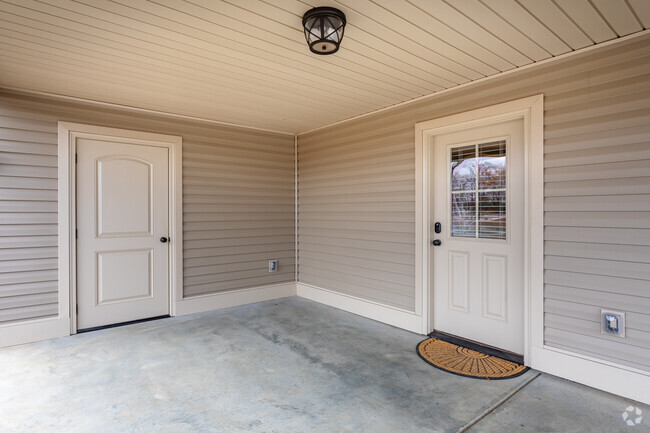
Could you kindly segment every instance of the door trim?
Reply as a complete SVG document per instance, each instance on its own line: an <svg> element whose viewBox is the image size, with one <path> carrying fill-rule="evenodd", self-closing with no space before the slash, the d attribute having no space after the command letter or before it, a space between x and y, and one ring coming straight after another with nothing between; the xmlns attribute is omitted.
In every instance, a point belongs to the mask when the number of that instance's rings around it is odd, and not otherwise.
<svg viewBox="0 0 650 433"><path fill-rule="evenodd" d="M430 223L430 189L431 169L429 165L432 150L431 145L434 136L467 128L482 126L505 121L522 119L524 124L524 234L524 360L527 366L531 363L531 346L543 347L543 94L534 96L415 124L416 182L416 260L415 264L416 288L416 313L422 317L422 333L427 334L433 330L433 310L431 303L433 299L429 271L430 249L429 242L431 238Z"/></svg>
<svg viewBox="0 0 650 433"><path fill-rule="evenodd" d="M70 334L77 334L76 294L76 241L75 237L76 221L76 174L75 159L77 138L105 139L109 137L116 138L126 138L150 146L169 148L169 236L170 240L169 257L169 315L176 316L176 304L182 297L183 268L182 263L183 258L182 201L182 137L174 136L58 121L58 247L59 267L58 271L59 283L59 317L68 318L70 326Z"/></svg>

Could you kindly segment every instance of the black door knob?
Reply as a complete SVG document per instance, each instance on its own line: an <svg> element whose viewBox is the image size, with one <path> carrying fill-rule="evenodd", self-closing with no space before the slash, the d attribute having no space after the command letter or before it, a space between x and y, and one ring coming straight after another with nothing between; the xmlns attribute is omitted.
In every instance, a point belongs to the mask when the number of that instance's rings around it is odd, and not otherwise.
<svg viewBox="0 0 650 433"><path fill-rule="evenodd" d="M432 241L432 244L435 246L439 246L441 245L441 241L438 239L436 239Z"/></svg>
<svg viewBox="0 0 650 433"><path fill-rule="evenodd" d="M168 242L169 239L166 237L161 237L160 240L160 242L164 243Z"/></svg>

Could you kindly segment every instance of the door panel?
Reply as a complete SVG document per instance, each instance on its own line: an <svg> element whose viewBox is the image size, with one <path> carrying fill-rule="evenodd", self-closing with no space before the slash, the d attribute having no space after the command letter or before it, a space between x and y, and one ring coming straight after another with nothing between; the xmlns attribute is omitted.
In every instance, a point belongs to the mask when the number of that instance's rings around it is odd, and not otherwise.
<svg viewBox="0 0 650 433"><path fill-rule="evenodd" d="M139 159L112 155L96 159L96 173L97 197L96 201L97 233L97 237L127 237L152 235L151 231L153 212L151 208L153 204L151 195L153 191L152 178L153 167L151 162ZM130 193L124 194L124 190ZM123 175L128 172L128 176ZM123 211L128 208L128 212Z"/></svg>
<svg viewBox="0 0 650 433"><path fill-rule="evenodd" d="M507 272L506 268L507 260L507 256L499 256L484 254L482 268L483 276L483 316L503 320L507 320L506 314L507 308Z"/></svg>
<svg viewBox="0 0 650 433"><path fill-rule="evenodd" d="M469 254L465 252L449 251L449 281L448 285L449 289L449 309L465 312L469 312Z"/></svg>
<svg viewBox="0 0 650 433"><path fill-rule="evenodd" d="M433 140L432 167L431 232L434 233L434 224L439 221L442 233L433 235L440 241L438 246L431 245L431 273L433 292L434 329L440 331L520 354L524 350L523 317L523 241L524 219L523 120L515 120L435 136Z"/></svg>
<svg viewBox="0 0 650 433"><path fill-rule="evenodd" d="M160 237L168 237L169 227L168 148L137 144L114 140L77 139L77 277L78 329L82 329L169 314L169 244L160 242Z"/></svg>
<svg viewBox="0 0 650 433"><path fill-rule="evenodd" d="M142 299L153 298L152 260L153 250L149 250L109 251L97 253L97 305L100 306L112 303Z"/></svg>

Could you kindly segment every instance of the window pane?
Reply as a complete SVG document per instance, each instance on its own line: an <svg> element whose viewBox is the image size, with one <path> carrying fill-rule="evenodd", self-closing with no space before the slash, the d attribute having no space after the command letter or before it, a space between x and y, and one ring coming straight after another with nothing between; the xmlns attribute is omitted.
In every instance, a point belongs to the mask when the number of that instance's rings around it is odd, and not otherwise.
<svg viewBox="0 0 650 433"><path fill-rule="evenodd" d="M473 193L456 193L451 195L451 236L458 237L467 237L476 238L476 194L472 192Z"/></svg>
<svg viewBox="0 0 650 433"><path fill-rule="evenodd" d="M497 189L506 188L506 142L503 140L498 142L484 143L479 145L479 160L478 164L479 190L492 189Z"/></svg>
<svg viewBox="0 0 650 433"><path fill-rule="evenodd" d="M490 192L479 192L479 203L478 220L479 228L479 238L498 239L506 239L506 191L492 191Z"/></svg>
<svg viewBox="0 0 650 433"><path fill-rule="evenodd" d="M459 191L476 190L476 146L471 145L469 146L457 147L451 149L451 185L452 191Z"/></svg>

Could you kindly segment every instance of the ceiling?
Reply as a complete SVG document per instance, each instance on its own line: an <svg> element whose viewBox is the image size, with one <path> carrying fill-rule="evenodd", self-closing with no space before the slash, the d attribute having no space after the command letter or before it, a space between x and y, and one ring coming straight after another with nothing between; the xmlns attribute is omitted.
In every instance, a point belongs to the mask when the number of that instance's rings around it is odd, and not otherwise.
<svg viewBox="0 0 650 433"><path fill-rule="evenodd" d="M291 133L303 132L332 123L631 34L642 32L650 25L650 0L343 0L337 1L279 0L0 0L0 87L51 93ZM334 6L345 12L348 23L339 53L320 57L309 52L301 27L301 16L313 6Z"/></svg>

